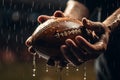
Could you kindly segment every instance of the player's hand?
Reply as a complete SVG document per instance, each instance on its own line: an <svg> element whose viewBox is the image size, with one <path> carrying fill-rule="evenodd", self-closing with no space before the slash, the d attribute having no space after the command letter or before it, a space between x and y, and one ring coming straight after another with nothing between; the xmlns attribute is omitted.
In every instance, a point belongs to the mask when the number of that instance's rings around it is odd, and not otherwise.
<svg viewBox="0 0 120 80"><path fill-rule="evenodd" d="M72 39L68 39L64 42L67 44L61 46L61 50L66 60L73 65L80 65L82 63L91 59L95 59L96 58L102 53L106 50L109 37L110 30L109 32L109 30L103 23L99 22L94 22L89 20L85 18L84 19L83 17L82 22L85 28L92 30L93 30L94 34L93 32L92 36L93 34L93 37L95 32L96 35L99 36L99 41L97 41L97 42L93 44L87 41L84 37L80 36L76 36L75 39L75 41L71 40Z"/></svg>

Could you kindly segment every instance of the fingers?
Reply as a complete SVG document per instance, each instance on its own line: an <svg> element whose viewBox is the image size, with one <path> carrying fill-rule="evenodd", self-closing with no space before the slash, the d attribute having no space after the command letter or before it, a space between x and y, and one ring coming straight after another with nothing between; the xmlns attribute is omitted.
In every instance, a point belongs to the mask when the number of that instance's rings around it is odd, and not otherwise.
<svg viewBox="0 0 120 80"><path fill-rule="evenodd" d="M111 31L112 31L118 26L120 26L120 19L118 19L116 20L108 26Z"/></svg>
<svg viewBox="0 0 120 80"><path fill-rule="evenodd" d="M55 11L53 15L55 17L65 17L63 12L59 10L57 11Z"/></svg>
<svg viewBox="0 0 120 80"><path fill-rule="evenodd" d="M91 23L88 19L84 17L82 20L83 25L86 27L91 29L92 27L91 28Z"/></svg>
<svg viewBox="0 0 120 80"><path fill-rule="evenodd" d="M62 45L61 48L61 50L65 59L71 64L74 66L77 65L77 66L83 63L84 62L80 62L71 51L66 45Z"/></svg>
<svg viewBox="0 0 120 80"><path fill-rule="evenodd" d="M38 22L41 23L42 23L48 20L49 19L56 17L65 17L63 12L59 10L57 11L55 11L53 15L53 16L44 15L40 15L37 19Z"/></svg>
<svg viewBox="0 0 120 80"><path fill-rule="evenodd" d="M89 51L87 52L95 50L95 47L84 38L81 36L76 36L76 38L75 39L78 46L83 48L87 50L85 51Z"/></svg>
<svg viewBox="0 0 120 80"><path fill-rule="evenodd" d="M99 55L104 48L104 41L100 41L95 44L92 44L87 41L87 40L80 36L78 36L74 39L76 39L76 43L72 40L71 39L67 39L66 41L66 45L62 45L61 48L61 50L66 60L73 65L79 65L86 61L90 59L93 59L97 57L98 55L99 57Z"/></svg>
<svg viewBox="0 0 120 80"><path fill-rule="evenodd" d="M94 44L92 44L86 40L86 39L81 36L76 36L75 40L76 38L76 44L81 47L83 48L81 49L86 49L84 50L88 53L92 52L90 53L96 53L97 51L97 53L101 52L105 50L105 47L106 43L104 42L105 36L104 34L101 39L102 40L100 40Z"/></svg>
<svg viewBox="0 0 120 80"><path fill-rule="evenodd" d="M39 23L42 23L51 18L51 17L46 15L42 15L38 17L37 20Z"/></svg>
<svg viewBox="0 0 120 80"><path fill-rule="evenodd" d="M94 22L90 20L86 19L88 18L84 18L83 17L82 22L85 28L92 30L98 33L102 33L101 34L105 32L104 27L105 29L105 25L100 22Z"/></svg>

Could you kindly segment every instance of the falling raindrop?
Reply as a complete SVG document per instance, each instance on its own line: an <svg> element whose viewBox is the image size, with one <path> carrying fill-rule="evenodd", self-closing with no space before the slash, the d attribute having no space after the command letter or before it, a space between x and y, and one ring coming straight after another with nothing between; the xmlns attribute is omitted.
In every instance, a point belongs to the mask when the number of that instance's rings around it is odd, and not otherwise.
<svg viewBox="0 0 120 80"><path fill-rule="evenodd" d="M79 67L76 67L76 71L78 72L79 71Z"/></svg>
<svg viewBox="0 0 120 80"><path fill-rule="evenodd" d="M29 18L27 16L26 22L28 23L29 22Z"/></svg>
<svg viewBox="0 0 120 80"><path fill-rule="evenodd" d="M55 66L57 74L59 71L59 61L55 61Z"/></svg>
<svg viewBox="0 0 120 80"><path fill-rule="evenodd" d="M11 35L9 33L7 39L8 40L10 40Z"/></svg>
<svg viewBox="0 0 120 80"><path fill-rule="evenodd" d="M23 30L22 31L21 29L20 34L23 34Z"/></svg>
<svg viewBox="0 0 120 80"><path fill-rule="evenodd" d="M39 58L43 57L38 53L37 52L38 58ZM47 64L47 66L48 66L48 65Z"/></svg>
<svg viewBox="0 0 120 80"><path fill-rule="evenodd" d="M54 5L53 5L52 9L54 12L55 8Z"/></svg>
<svg viewBox="0 0 120 80"><path fill-rule="evenodd" d="M58 80L62 80L62 67L59 67L57 71L58 75Z"/></svg>
<svg viewBox="0 0 120 80"><path fill-rule="evenodd" d="M32 13L33 9L33 8L31 8L30 10Z"/></svg>
<svg viewBox="0 0 120 80"><path fill-rule="evenodd" d="M15 40L17 43L18 41L18 35L16 33Z"/></svg>
<svg viewBox="0 0 120 80"><path fill-rule="evenodd" d="M3 29L1 27L0 32L2 36L3 34Z"/></svg>
<svg viewBox="0 0 120 80"><path fill-rule="evenodd" d="M46 70L44 71L48 72L49 71L48 68L49 67L46 63Z"/></svg>
<svg viewBox="0 0 120 80"><path fill-rule="evenodd" d="M70 75L69 74L69 65L67 63L66 70L66 76Z"/></svg>
<svg viewBox="0 0 120 80"><path fill-rule="evenodd" d="M19 24L21 27L22 23L22 22L21 19Z"/></svg>
<svg viewBox="0 0 120 80"><path fill-rule="evenodd" d="M59 10L62 10L61 6L60 8L59 6Z"/></svg>
<svg viewBox="0 0 120 80"><path fill-rule="evenodd" d="M101 14L102 8L100 8L102 7L98 8L98 14L97 18L98 20L96 21L101 21Z"/></svg>
<svg viewBox="0 0 120 80"><path fill-rule="evenodd" d="M19 46L17 46L16 49L16 51L19 51Z"/></svg>
<svg viewBox="0 0 120 80"><path fill-rule="evenodd" d="M24 9L24 4L22 4L21 8Z"/></svg>
<svg viewBox="0 0 120 80"><path fill-rule="evenodd" d="M35 4L35 3L33 0L32 5L33 8Z"/></svg>
<svg viewBox="0 0 120 80"><path fill-rule="evenodd" d="M10 9L13 3L12 2L12 1L13 0L10 0Z"/></svg>
<svg viewBox="0 0 120 80"><path fill-rule="evenodd" d="M117 2L117 8L118 6L119 8L120 4L119 0L117 0L116 4Z"/></svg>
<svg viewBox="0 0 120 80"><path fill-rule="evenodd" d="M2 4L4 7L4 2L6 1L2 0Z"/></svg>
<svg viewBox="0 0 120 80"><path fill-rule="evenodd" d="M15 32L16 28L16 24L13 25L13 29Z"/></svg>
<svg viewBox="0 0 120 80"><path fill-rule="evenodd" d="M49 9L51 9L51 3L48 3Z"/></svg>
<svg viewBox="0 0 120 80"><path fill-rule="evenodd" d="M9 48L10 47L6 46L6 52L8 52Z"/></svg>
<svg viewBox="0 0 120 80"><path fill-rule="evenodd" d="M16 10L17 6L18 5L14 5L14 8L12 9Z"/></svg>
<svg viewBox="0 0 120 80"><path fill-rule="evenodd" d="M12 15L13 22L14 21L18 21L20 18L20 13L17 11L15 11Z"/></svg>
<svg viewBox="0 0 120 80"><path fill-rule="evenodd" d="M86 70L87 72L86 68L87 70L86 63L85 61L84 66L84 80L87 80L87 75Z"/></svg>
<svg viewBox="0 0 120 80"><path fill-rule="evenodd" d="M24 40L22 36L21 39L21 43L24 44Z"/></svg>
<svg viewBox="0 0 120 80"><path fill-rule="evenodd" d="M36 75L36 53L32 53L33 55L33 70L32 68L33 73L32 76L35 77Z"/></svg>
<svg viewBox="0 0 120 80"><path fill-rule="evenodd" d="M58 75L58 80L62 80L62 73L63 67L60 66L60 61L55 61L55 66L57 70L56 71Z"/></svg>

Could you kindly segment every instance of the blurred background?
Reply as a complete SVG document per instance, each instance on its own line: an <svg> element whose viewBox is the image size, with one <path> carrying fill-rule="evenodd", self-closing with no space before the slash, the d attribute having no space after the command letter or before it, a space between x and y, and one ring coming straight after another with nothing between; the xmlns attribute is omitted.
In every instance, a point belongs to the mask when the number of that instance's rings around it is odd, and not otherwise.
<svg viewBox="0 0 120 80"><path fill-rule="evenodd" d="M66 5L67 0L0 0L0 80L84 80L84 73L86 73L87 77L86 76L87 80L95 80L94 61L90 61L86 63L86 72L84 69L85 64L83 64L80 66L76 68L75 67L71 67L68 69L64 68L62 72L60 73L57 68L53 67L48 67L46 66L46 62L44 59L40 58L37 57L36 62L36 69L37 69L35 78L32 75L32 67L33 69L32 61L32 57L33 57L27 50L27 48L24 43L25 43L25 40L31 35L34 30L39 24L37 21L37 18L38 16L43 14L48 15L52 15L56 10L60 10L64 11L64 9Z"/></svg>

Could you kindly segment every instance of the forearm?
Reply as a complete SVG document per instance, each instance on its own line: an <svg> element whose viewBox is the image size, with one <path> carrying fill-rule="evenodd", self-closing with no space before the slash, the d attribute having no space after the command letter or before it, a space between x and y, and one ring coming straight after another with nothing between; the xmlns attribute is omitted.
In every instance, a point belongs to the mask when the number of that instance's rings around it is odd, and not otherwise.
<svg viewBox="0 0 120 80"><path fill-rule="evenodd" d="M67 7L66 7L64 12L65 16L66 16L77 19L82 20L83 17L88 17L89 16L89 12L87 8L81 3L80 3L77 1L73 0L69 0L67 4Z"/></svg>
<svg viewBox="0 0 120 80"><path fill-rule="evenodd" d="M103 23L108 27L109 27L110 30L115 28L119 26L117 25L120 24L119 22L116 22L116 20L120 19L120 8L118 8L115 12L106 19Z"/></svg>

